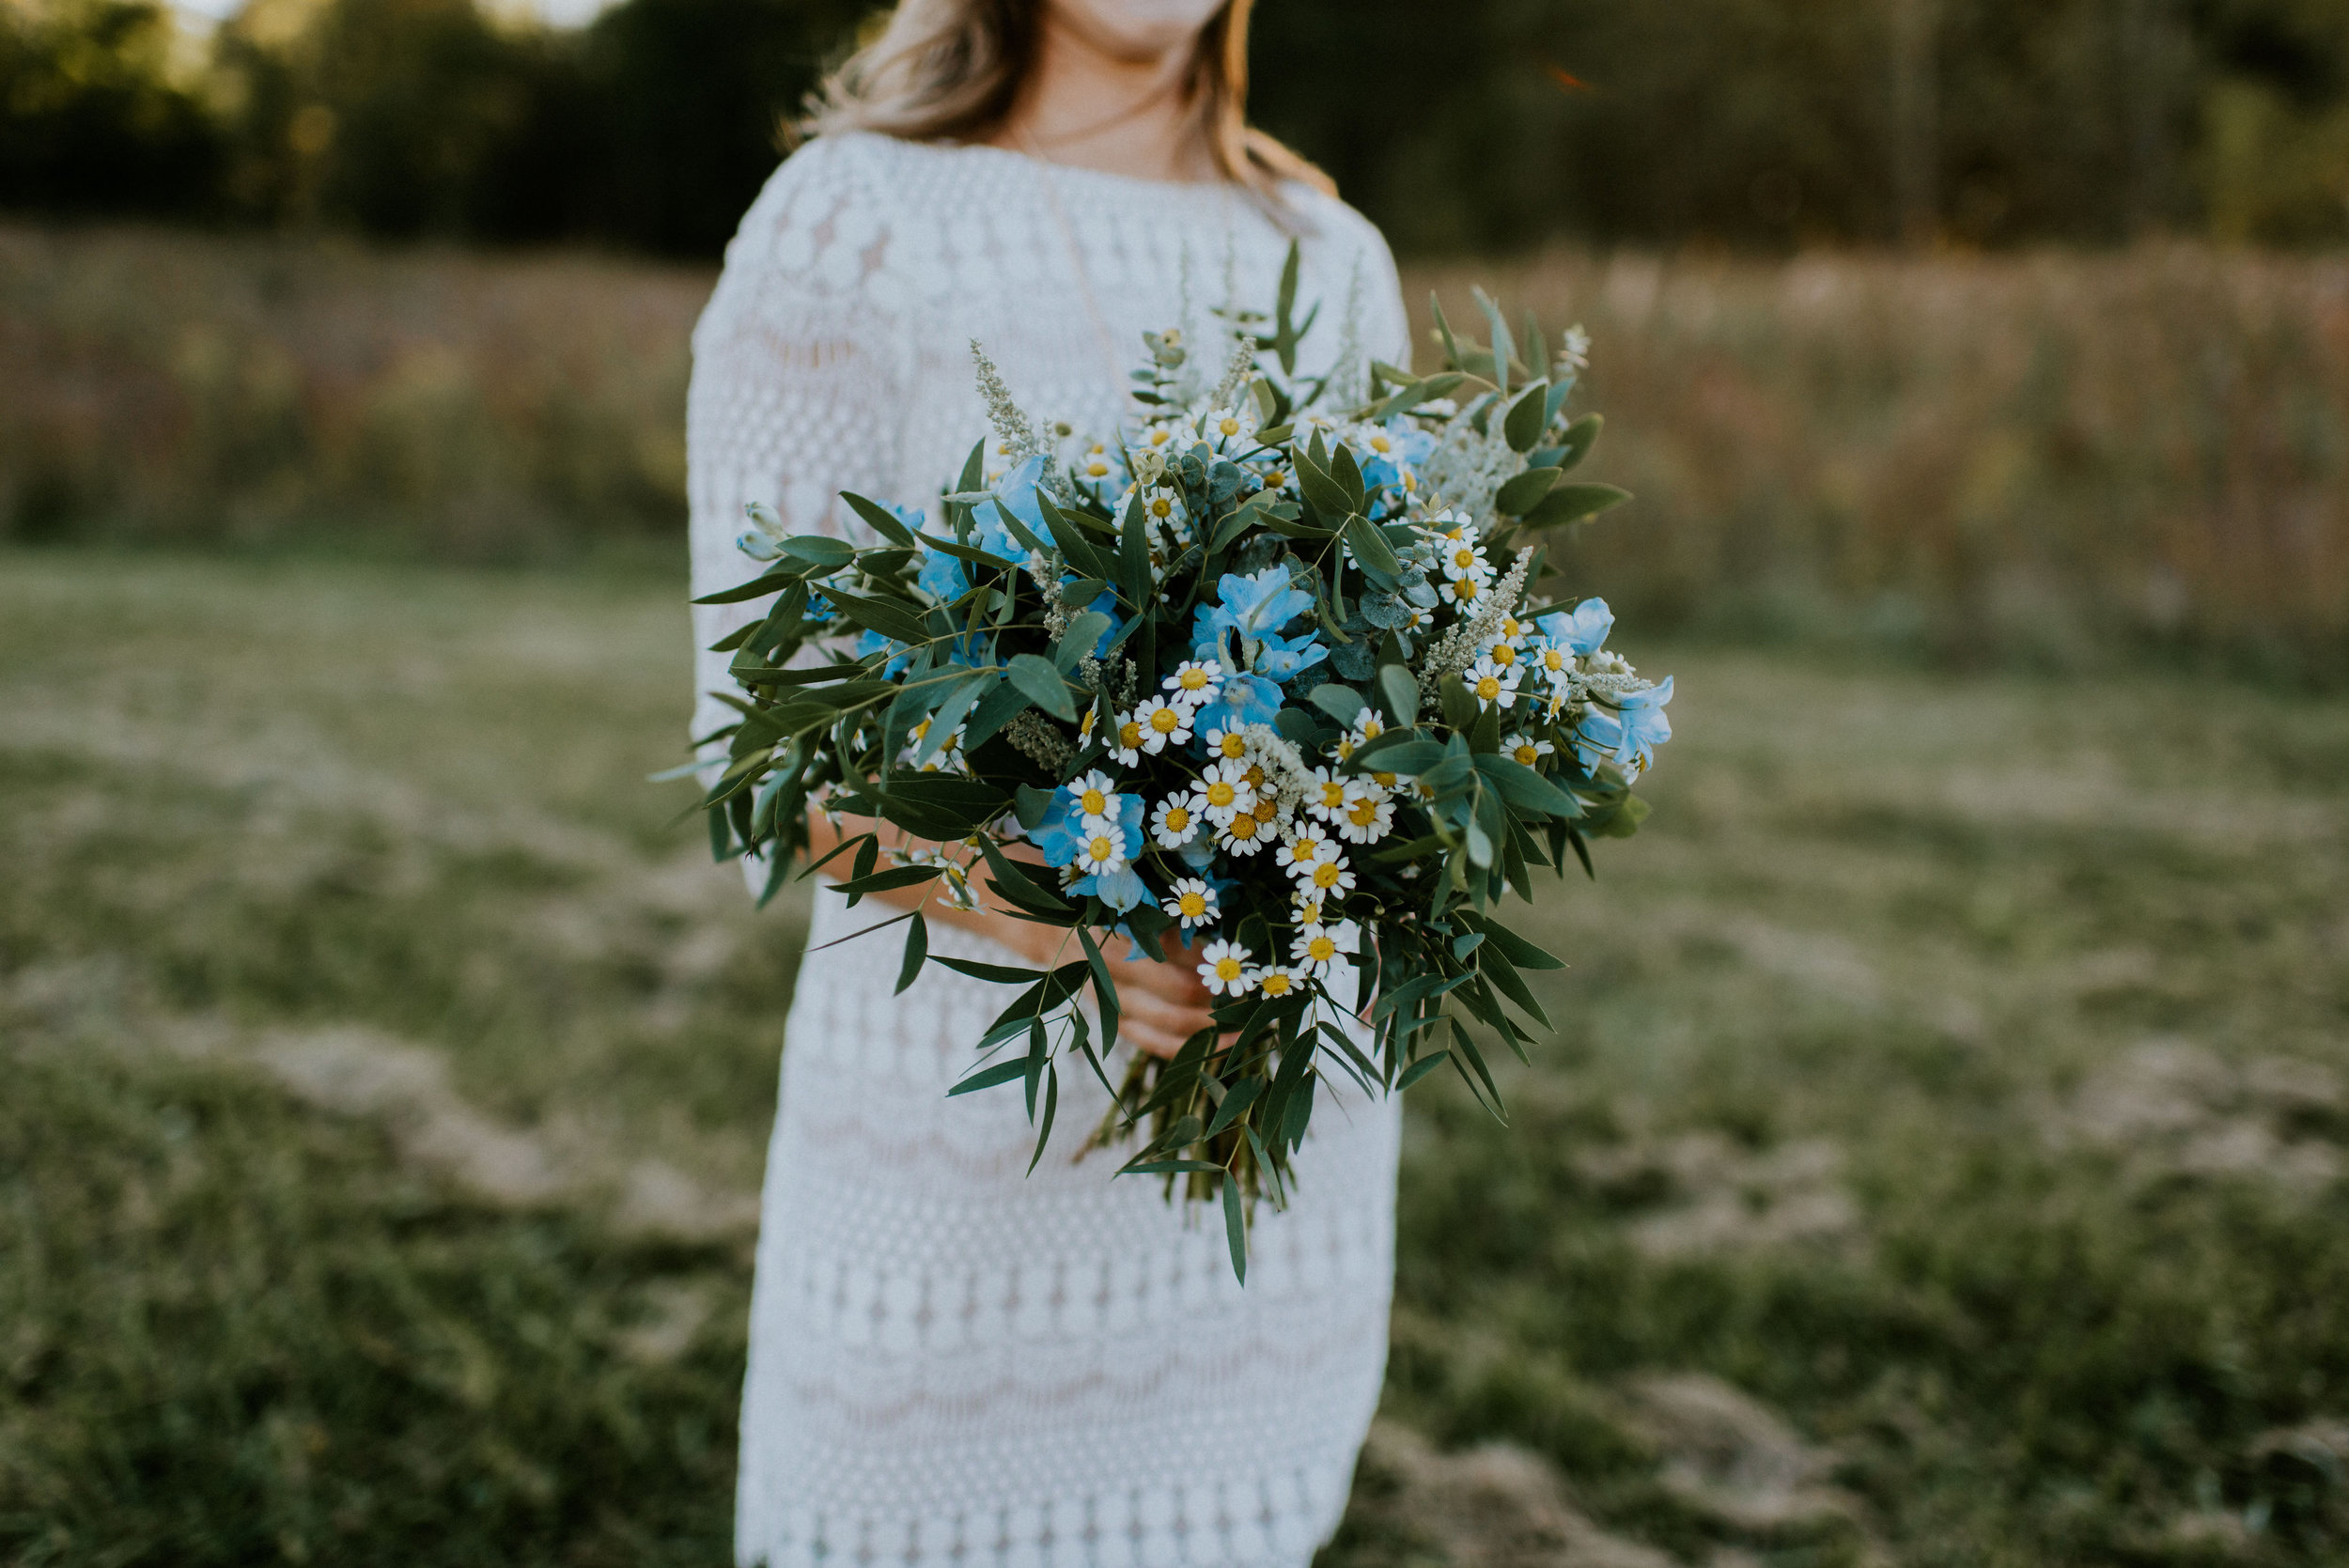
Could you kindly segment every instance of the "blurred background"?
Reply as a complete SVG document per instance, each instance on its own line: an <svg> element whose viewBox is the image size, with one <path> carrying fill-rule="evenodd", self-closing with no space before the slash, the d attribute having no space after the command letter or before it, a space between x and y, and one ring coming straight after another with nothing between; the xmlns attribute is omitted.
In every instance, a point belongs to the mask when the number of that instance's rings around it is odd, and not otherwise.
<svg viewBox="0 0 2349 1568"><path fill-rule="evenodd" d="M1395 241L1414 307L1484 285L1596 340L1584 402L1610 421L1593 470L1639 495L1566 546L1567 589L1617 606L1620 647L1679 691L1647 828L1522 917L1572 967L1547 978L1556 1037L1506 1080L1506 1130L1440 1080L1412 1093L1389 1392L1330 1565L2349 1563L2349 0L1263 0L1255 53L1257 117L1321 163ZM687 686L681 488L686 336L734 223L781 153L777 126L870 15L861 0L627 0L528 10L451 0L272 0L177 10L143 0L0 0L0 1560L21 1564L723 1563L755 1193L802 919L795 904L756 915L648 774L680 756Z"/></svg>

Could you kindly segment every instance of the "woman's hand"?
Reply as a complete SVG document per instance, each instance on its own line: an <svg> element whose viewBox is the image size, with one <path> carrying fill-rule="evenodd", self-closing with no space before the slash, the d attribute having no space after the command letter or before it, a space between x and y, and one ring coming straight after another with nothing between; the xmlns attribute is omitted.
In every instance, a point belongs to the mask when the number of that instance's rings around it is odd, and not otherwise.
<svg viewBox="0 0 2349 1568"><path fill-rule="evenodd" d="M1192 944L1163 940L1168 961L1154 961L1127 939L1105 934L1097 939L1110 962L1120 1002L1120 1035L1146 1053L1170 1059L1192 1034L1211 1026L1210 998L1197 973L1197 953ZM976 932L1001 943L1038 969L1049 969L1083 955L1074 932L993 910L960 910L932 898L932 888L890 889L868 895L871 900L903 908L924 908L928 919ZM820 859L842 842L841 827L812 808L808 817L811 859ZM1040 859L1029 846L1014 845L1004 852L1012 858L1040 863ZM836 881L846 875L837 862L819 874ZM872 826L863 818L848 819L851 833ZM908 841L912 847L934 847Z"/></svg>
<svg viewBox="0 0 2349 1568"><path fill-rule="evenodd" d="M1170 1059L1197 1032L1212 1027L1211 999L1198 974L1196 949L1161 937L1167 961L1155 960L1128 939L1106 933L1097 938L1116 988L1120 1013L1119 1037L1148 1054ZM980 917L991 927L986 933L1043 970L1082 955L1073 932L997 913Z"/></svg>

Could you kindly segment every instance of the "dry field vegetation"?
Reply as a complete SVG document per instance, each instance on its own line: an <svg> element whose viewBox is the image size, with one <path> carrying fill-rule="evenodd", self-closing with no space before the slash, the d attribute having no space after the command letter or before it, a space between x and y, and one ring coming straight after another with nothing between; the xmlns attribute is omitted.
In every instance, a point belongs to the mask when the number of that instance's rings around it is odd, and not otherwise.
<svg viewBox="0 0 2349 1568"><path fill-rule="evenodd" d="M2340 699L2123 672L2070 678L1934 671L1632 639L1628 652L1680 682L1649 828L1523 918L1572 964L1545 991L1561 1031L1507 1085L1515 1125L1498 1129L1443 1081L1413 1092L1388 1405L1326 1567L2349 1562L2349 741ZM724 1560L754 1195L800 931L789 909L757 915L645 775L677 754L686 666L680 583L654 576L13 550L0 560L0 1560L30 1564L714 1564Z"/></svg>
<svg viewBox="0 0 2349 1568"><path fill-rule="evenodd" d="M2349 260L2175 247L2101 255L1901 259L1812 255L1789 262L1563 255L1509 266L1412 270L1406 292L1422 311L1431 286L1465 313L1471 281L1597 336L1591 400L1612 421L1596 469L1641 497L1581 544L1576 560L1626 611L1718 640L1830 642L1956 667L2116 669L2148 647L2193 649L2251 673L2339 685L2349 666ZM711 282L706 272L577 256L371 252L327 242L0 227L0 538L163 538L511 561L632 539L667 551L677 524L687 330Z"/></svg>

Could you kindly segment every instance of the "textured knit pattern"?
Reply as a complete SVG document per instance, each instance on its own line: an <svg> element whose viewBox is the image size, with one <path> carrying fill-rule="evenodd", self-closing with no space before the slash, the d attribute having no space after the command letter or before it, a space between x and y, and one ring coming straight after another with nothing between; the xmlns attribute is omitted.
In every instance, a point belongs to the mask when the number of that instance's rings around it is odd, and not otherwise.
<svg viewBox="0 0 2349 1568"><path fill-rule="evenodd" d="M1155 1180L1110 1177L1114 1156L1071 1157L1110 1102L1079 1060L1063 1076L1055 1144L1027 1175L1034 1135L1017 1087L946 1100L1003 991L931 965L904 996L893 996L903 926L841 942L892 913L822 891L786 1037L780 1104L767 1173L741 1428L736 1555L746 1564L1228 1565L1302 1565L1336 1525L1383 1374L1392 1275L1398 1107L1325 1084L1289 1210L1257 1212L1248 1285L1234 1282L1220 1219L1168 1203ZM1124 371L1141 356L1140 332L1176 326L1211 344L1218 304L1268 305L1291 230L1302 236L1301 304L1324 302L1300 367L1315 373L1339 351L1349 299L1361 349L1400 363L1408 347L1392 261L1374 229L1340 203L1298 189L1278 217L1228 187L1173 185L1043 165L1013 152L844 135L813 142L784 164L746 216L697 334L689 420L694 591L706 594L759 569L734 547L745 501L773 503L789 528L871 543L835 492L926 505L986 429L967 347L981 339L1027 411L1100 432L1130 415ZM724 723L725 654L697 659L697 733ZM1012 963L1001 946L934 924L933 952ZM705 648L758 606L698 608L694 632Z"/></svg>

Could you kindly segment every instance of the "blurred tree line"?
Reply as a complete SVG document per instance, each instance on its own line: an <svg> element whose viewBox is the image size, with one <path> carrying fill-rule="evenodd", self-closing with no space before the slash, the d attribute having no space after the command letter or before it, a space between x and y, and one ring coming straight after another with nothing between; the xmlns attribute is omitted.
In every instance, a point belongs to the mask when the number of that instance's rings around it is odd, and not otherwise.
<svg viewBox="0 0 2349 1568"><path fill-rule="evenodd" d="M1564 235L1600 243L2108 242L2160 230L2260 242L2325 243L2349 236L2349 0L1458 0L1436 16L1423 0L1263 0L1256 49L1256 116L1322 163L1406 251L1490 253ZM255 0L207 39L192 36L158 0L0 0L0 209L56 215L132 215L510 242L582 241L683 256L713 256L781 151L780 126L874 9L868 0L620 0L583 28L550 28L467 0Z"/></svg>

